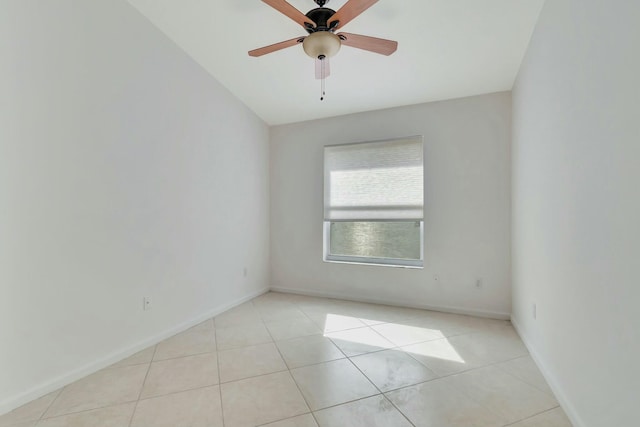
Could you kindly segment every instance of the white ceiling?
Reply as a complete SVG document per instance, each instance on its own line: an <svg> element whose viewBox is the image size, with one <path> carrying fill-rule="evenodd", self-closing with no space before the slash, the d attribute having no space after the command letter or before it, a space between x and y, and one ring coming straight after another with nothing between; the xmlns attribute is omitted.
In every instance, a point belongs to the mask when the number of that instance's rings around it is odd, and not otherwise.
<svg viewBox="0 0 640 427"><path fill-rule="evenodd" d="M314 61L305 55L300 45L258 58L249 57L246 51L306 34L302 27L259 0L127 0L270 125L288 123L365 111L507 90L511 89L544 0L381 0L344 27L344 31L399 41L398 51L389 57L344 46L331 61L331 76L326 80L327 92L325 100L320 102L320 82L315 80ZM304 13L317 6L312 0L288 0ZM347 0L330 0L326 6L337 11Z"/></svg>

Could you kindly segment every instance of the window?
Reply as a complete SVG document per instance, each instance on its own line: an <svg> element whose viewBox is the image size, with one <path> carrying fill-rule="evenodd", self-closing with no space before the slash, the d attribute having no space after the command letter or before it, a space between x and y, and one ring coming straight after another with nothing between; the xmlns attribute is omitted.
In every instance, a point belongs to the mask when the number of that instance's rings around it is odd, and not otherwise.
<svg viewBox="0 0 640 427"><path fill-rule="evenodd" d="M423 267L423 148L422 137L412 137L397 140L330 146L325 147L324 160L324 260L328 261L362 263L401 266Z"/></svg>

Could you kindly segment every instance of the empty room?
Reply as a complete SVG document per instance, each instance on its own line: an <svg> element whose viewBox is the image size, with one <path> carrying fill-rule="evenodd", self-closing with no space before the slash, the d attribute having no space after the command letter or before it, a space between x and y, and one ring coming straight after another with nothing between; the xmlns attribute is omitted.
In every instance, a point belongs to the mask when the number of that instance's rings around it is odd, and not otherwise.
<svg viewBox="0 0 640 427"><path fill-rule="evenodd" d="M640 427L640 286L634 268L640 255L640 2L627 0L90 0L0 0L0 427Z"/></svg>

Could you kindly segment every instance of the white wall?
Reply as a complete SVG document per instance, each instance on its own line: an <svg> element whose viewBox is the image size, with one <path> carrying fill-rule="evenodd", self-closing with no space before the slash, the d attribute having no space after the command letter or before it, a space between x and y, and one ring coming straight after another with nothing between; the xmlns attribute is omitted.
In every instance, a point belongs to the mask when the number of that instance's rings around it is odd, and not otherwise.
<svg viewBox="0 0 640 427"><path fill-rule="evenodd" d="M3 0L0 26L0 413L122 356L141 346L268 287L268 178L268 127L123 0L79 1ZM142 297L153 296L153 310L142 312Z"/></svg>
<svg viewBox="0 0 640 427"><path fill-rule="evenodd" d="M625 0L547 0L513 92L513 319L576 426L583 427L632 427L640 425L638 386L640 382L640 290L637 268L640 251L640 89L640 2ZM537 305L537 321L532 318L532 306Z"/></svg>
<svg viewBox="0 0 640 427"><path fill-rule="evenodd" d="M271 286L279 289L417 306L425 306L506 317L510 312L510 123L511 101L509 92L344 116L271 128ZM421 270L329 263L323 262L323 145L402 137L411 135L425 135L425 268ZM474 286L476 278L482 278L484 286L478 291ZM441 279L434 281L434 274Z"/></svg>

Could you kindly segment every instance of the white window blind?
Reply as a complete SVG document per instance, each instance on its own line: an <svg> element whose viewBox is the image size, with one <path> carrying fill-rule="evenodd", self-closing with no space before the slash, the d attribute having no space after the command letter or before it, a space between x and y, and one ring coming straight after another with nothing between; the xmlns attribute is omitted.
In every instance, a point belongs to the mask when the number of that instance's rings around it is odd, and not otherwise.
<svg viewBox="0 0 640 427"><path fill-rule="evenodd" d="M324 221L362 221L423 220L423 145L421 136L397 140L332 146L325 147L324 172Z"/></svg>

